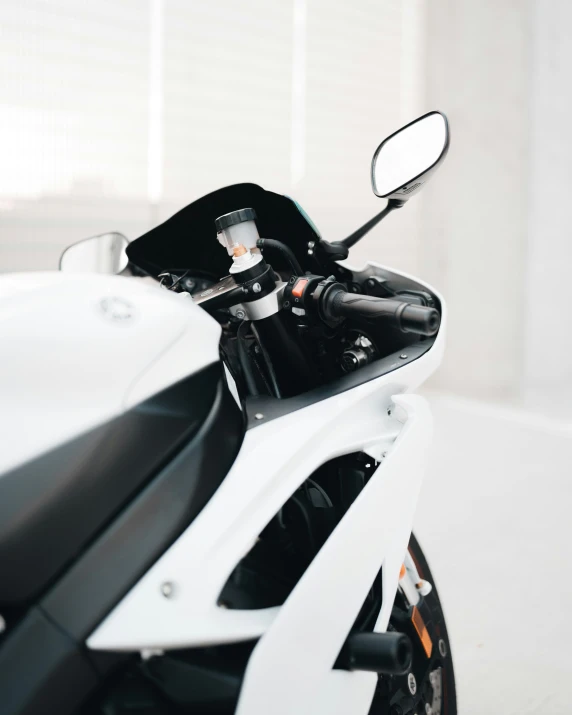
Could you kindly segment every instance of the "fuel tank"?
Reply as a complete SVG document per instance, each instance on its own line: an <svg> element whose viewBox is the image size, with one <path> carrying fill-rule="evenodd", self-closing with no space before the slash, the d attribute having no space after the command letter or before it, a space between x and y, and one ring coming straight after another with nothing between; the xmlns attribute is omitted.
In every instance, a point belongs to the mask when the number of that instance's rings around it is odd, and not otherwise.
<svg viewBox="0 0 572 715"><path fill-rule="evenodd" d="M0 281L0 475L117 416L179 381L219 360L220 326L185 294L175 294L136 278L87 274L54 273L3 274Z"/></svg>

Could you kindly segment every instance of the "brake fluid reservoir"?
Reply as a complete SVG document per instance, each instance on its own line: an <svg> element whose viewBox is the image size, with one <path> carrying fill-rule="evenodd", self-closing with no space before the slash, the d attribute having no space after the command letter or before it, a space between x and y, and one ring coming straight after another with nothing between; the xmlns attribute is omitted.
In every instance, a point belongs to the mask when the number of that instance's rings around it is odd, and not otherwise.
<svg viewBox="0 0 572 715"><path fill-rule="evenodd" d="M251 208L244 208L223 215L217 218L215 222L217 233L217 239L227 250L229 256L233 255L234 249L241 245L250 250L256 247L256 243L259 238L259 236L255 222L256 216L256 212Z"/></svg>

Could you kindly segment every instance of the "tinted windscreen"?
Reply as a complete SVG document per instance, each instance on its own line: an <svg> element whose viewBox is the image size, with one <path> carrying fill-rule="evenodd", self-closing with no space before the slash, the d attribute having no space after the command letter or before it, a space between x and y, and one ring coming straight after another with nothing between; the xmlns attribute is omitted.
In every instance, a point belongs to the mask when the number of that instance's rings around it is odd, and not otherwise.
<svg viewBox="0 0 572 715"><path fill-rule="evenodd" d="M216 240L215 218L241 208L254 208L257 215L256 223L261 237L279 240L290 246L302 264L307 263L307 245L309 241L319 241L319 236L298 208L296 203L288 197L264 190L256 184L244 183L226 187L211 193L192 203L158 226L131 243L126 252L131 262L151 275L156 276L164 270L189 269L210 274L215 280L229 273L230 260L226 251ZM277 270L287 267L273 257L273 267Z"/></svg>

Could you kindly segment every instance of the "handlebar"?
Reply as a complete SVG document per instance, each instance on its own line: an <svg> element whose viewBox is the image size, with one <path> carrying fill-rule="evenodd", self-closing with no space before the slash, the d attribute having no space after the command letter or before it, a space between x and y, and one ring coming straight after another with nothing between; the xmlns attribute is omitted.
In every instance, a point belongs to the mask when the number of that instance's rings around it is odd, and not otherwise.
<svg viewBox="0 0 572 715"><path fill-rule="evenodd" d="M337 320L343 317L352 317L373 320L380 319L391 323L402 332L409 332L427 336L436 335L440 325L440 314L436 309L396 300L349 293L339 284L334 283L319 296L320 308L323 315L327 320Z"/></svg>

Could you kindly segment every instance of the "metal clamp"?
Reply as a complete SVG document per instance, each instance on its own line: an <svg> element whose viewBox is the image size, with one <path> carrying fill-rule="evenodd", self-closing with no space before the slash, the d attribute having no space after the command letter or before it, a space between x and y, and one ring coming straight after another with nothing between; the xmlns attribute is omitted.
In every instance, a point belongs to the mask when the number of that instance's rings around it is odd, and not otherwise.
<svg viewBox="0 0 572 715"><path fill-rule="evenodd" d="M265 296L253 301L245 302L234 307L231 311L236 315L238 311L242 311L248 319L254 321L261 320L277 313L282 309L282 300L286 283L279 281L273 291Z"/></svg>

